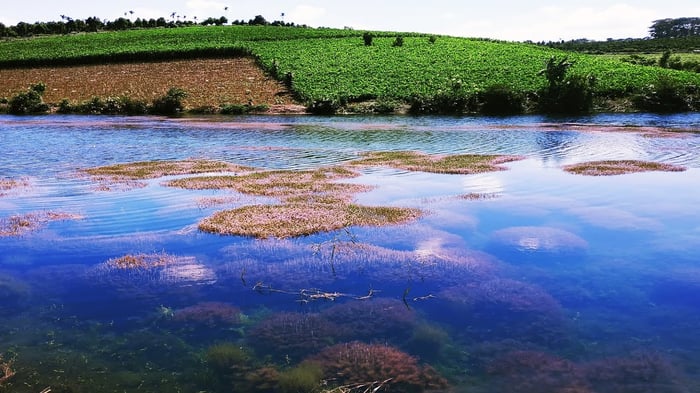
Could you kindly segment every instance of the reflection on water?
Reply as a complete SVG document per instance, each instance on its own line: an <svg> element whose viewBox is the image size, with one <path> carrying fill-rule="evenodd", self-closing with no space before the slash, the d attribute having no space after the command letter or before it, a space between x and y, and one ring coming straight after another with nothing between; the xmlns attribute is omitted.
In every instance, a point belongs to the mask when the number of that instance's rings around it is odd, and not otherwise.
<svg viewBox="0 0 700 393"><path fill-rule="evenodd" d="M133 392L146 391L227 392L318 391L342 384L357 391L558 392L691 392L700 389L700 317L700 208L700 135L700 115L605 115L567 119L536 117L491 118L405 117L259 117L188 119L101 117L0 117L0 180L20 180L22 187L4 189L0 198L0 220L21 215L47 217L55 211L80 219L46 220L40 227L17 236L0 236L0 392ZM387 168L368 168L352 182L377 186L356 198L362 204L419 207L429 214L416 222L403 226L353 228L287 240L261 240L205 234L196 229L197 222L219 210L269 201L224 190L188 190L165 187L165 178L146 181L142 186L107 191L77 173L82 168L137 161L203 158L262 168L299 170L346 163L367 151L412 150L433 154L504 154L525 156L525 160L507 164L507 171L462 176L410 172ZM687 172L654 172L608 177L585 177L563 172L562 165L602 159L634 159L684 165ZM133 268L113 264L116 260L153 262Z"/></svg>

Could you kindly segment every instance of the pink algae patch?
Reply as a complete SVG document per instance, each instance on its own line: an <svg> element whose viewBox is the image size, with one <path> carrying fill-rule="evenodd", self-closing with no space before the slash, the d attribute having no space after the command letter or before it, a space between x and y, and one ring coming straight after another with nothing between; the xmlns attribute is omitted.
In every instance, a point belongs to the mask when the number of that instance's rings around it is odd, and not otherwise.
<svg viewBox="0 0 700 393"><path fill-rule="evenodd" d="M633 160L604 160L602 161L595 161L576 164L564 166L563 169L570 173L591 176L608 176L642 172L655 171L675 172L686 171L685 167L670 164Z"/></svg>
<svg viewBox="0 0 700 393"><path fill-rule="evenodd" d="M524 157L507 155L481 155L471 154L449 155L430 155L413 151L385 151L383 152L373 152L365 154L363 158L351 162L350 165L365 166L384 166L411 171L417 171L448 174L473 174L496 171L500 171L506 169L500 164L520 160Z"/></svg>
<svg viewBox="0 0 700 393"><path fill-rule="evenodd" d="M21 179L13 179L0 179L0 197L7 195L12 192L27 188L29 187L29 181L23 178Z"/></svg>

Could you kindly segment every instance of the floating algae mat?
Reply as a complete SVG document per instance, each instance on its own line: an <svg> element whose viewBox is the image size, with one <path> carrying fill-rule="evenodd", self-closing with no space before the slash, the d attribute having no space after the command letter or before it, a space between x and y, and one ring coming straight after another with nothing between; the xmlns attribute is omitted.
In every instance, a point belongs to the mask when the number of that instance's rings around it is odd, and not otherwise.
<svg viewBox="0 0 700 393"><path fill-rule="evenodd" d="M568 118L560 124L537 116L507 118L262 116L193 118L50 116L1 117L4 151L0 161L0 392L340 392L678 392L700 391L700 340L695 332L700 328L700 252L700 188L700 115L627 114Z"/></svg>

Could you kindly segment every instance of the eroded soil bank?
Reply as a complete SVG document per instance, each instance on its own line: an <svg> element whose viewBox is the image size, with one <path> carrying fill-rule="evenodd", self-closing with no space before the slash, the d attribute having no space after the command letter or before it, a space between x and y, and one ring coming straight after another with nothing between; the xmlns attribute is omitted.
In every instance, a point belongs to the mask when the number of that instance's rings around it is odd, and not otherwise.
<svg viewBox="0 0 700 393"><path fill-rule="evenodd" d="M95 97L103 98L124 96L137 100L150 101L165 94L171 86L186 90L188 96L182 101L187 109L234 104L268 105L273 111L290 111L299 109L288 89L283 84L268 76L249 58L223 58L219 59L201 59L135 63L13 69L0 69L0 98L4 97L8 99L25 90L31 85L42 82L47 86L43 98L46 103L57 104L65 98L74 104L85 102Z"/></svg>

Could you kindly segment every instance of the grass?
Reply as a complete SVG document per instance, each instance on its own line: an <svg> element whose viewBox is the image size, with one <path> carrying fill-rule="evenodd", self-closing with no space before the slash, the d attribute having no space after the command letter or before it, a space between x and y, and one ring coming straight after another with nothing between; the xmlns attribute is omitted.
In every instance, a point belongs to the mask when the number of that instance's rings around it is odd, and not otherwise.
<svg viewBox="0 0 700 393"><path fill-rule="evenodd" d="M592 176L607 176L652 171L661 171L674 172L685 171L685 167L662 163L633 160L604 160L568 165L562 168L569 173Z"/></svg>
<svg viewBox="0 0 700 393"><path fill-rule="evenodd" d="M411 151L389 151L387 152L375 152L367 153L364 158L352 161L349 165L364 166L384 166L411 171L417 171L447 174L473 174L494 171L499 171L505 169L501 164L522 159L523 158L518 156L496 155L476 155L472 154L443 156L435 155L431 156L423 153Z"/></svg>

